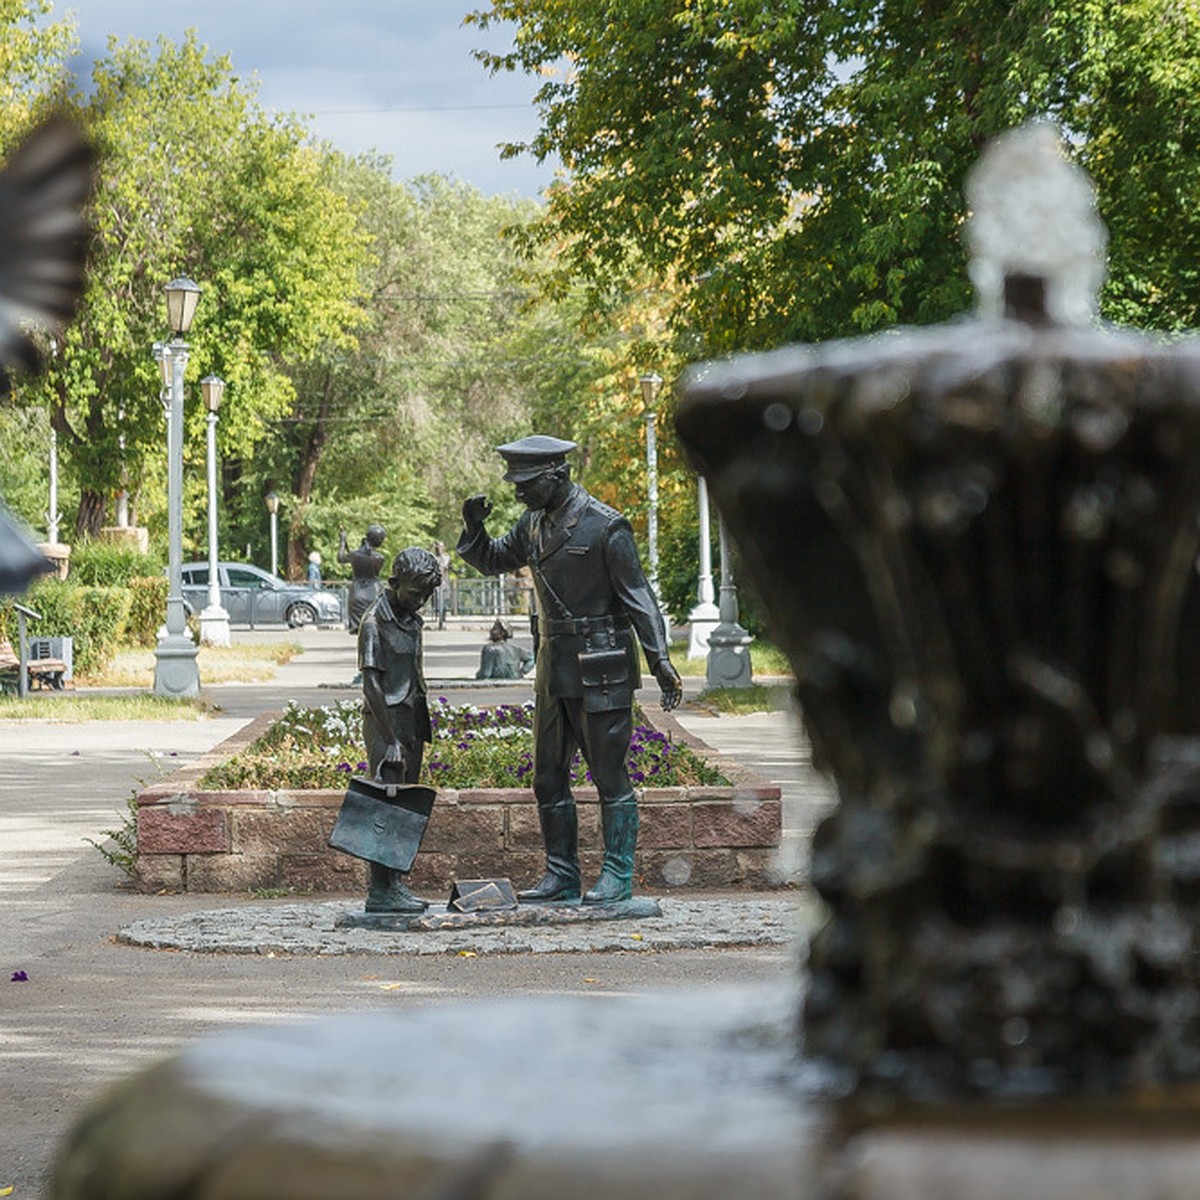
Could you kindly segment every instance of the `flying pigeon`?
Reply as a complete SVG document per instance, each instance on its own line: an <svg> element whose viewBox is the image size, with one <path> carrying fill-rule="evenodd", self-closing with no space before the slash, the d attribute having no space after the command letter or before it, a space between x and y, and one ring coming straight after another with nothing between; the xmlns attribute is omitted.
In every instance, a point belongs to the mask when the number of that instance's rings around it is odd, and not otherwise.
<svg viewBox="0 0 1200 1200"><path fill-rule="evenodd" d="M59 330L74 313L85 287L84 264L89 230L82 211L92 188L93 152L75 122L57 115L39 126L21 143L0 172L0 391L8 391L7 367L35 370L41 361L33 329ZM23 591L36 575L53 568L0 508L0 594Z"/></svg>

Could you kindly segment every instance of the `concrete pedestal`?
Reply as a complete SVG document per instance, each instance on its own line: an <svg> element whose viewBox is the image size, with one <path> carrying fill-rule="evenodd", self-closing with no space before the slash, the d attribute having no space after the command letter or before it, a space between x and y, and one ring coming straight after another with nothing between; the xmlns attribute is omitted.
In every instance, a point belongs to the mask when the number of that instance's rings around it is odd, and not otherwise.
<svg viewBox="0 0 1200 1200"><path fill-rule="evenodd" d="M160 632L160 637L155 649L156 663L154 681L154 694L191 699L199 695L199 677L197 661L198 648L190 637L184 634L177 635Z"/></svg>
<svg viewBox="0 0 1200 1200"><path fill-rule="evenodd" d="M752 667L749 651L753 638L739 624L723 621L710 633L706 678L706 687L711 688L732 688L749 687L752 683Z"/></svg>
<svg viewBox="0 0 1200 1200"><path fill-rule="evenodd" d="M708 655L710 647L709 637L719 624L719 610L713 602L703 602L697 604L689 613L689 640L688 659L704 658Z"/></svg>
<svg viewBox="0 0 1200 1200"><path fill-rule="evenodd" d="M721 992L619 1000L571 997L442 1006L396 1016L367 1013L215 1036L116 1089L77 1127L61 1157L52 1196L59 1200L136 1200L186 1195L197 1200L374 1200L453 1196L523 1200L604 1197L623 1200L760 1200L799 1195L816 1168L822 1114L797 1100L788 1073L791 1001L781 994L755 997Z"/></svg>
<svg viewBox="0 0 1200 1200"><path fill-rule="evenodd" d="M147 554L149 550L149 532L147 527L119 525L102 527L99 531L98 540L114 544L127 546L136 550L142 554Z"/></svg>
<svg viewBox="0 0 1200 1200"><path fill-rule="evenodd" d="M71 545L57 542L43 542L36 545L37 550L54 564L56 573L58 578L64 580L68 577Z"/></svg>
<svg viewBox="0 0 1200 1200"><path fill-rule="evenodd" d="M199 613L200 639L201 644L220 647L227 647L231 645L231 635L228 612L219 605L215 607L207 606Z"/></svg>

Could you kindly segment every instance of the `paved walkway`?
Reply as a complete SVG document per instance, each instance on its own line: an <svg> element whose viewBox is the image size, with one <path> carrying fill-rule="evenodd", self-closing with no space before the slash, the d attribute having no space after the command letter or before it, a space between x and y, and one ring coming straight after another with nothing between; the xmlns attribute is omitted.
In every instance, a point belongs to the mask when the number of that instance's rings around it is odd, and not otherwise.
<svg viewBox="0 0 1200 1200"><path fill-rule="evenodd" d="M626 994L665 987L788 980L795 970L788 932L793 894L706 894L689 915L695 925L756 921L769 936L743 938L737 948L712 948L719 939L679 938L674 949L630 937L626 943L500 947L507 950L566 949L574 953L496 953L456 946L437 956L363 946L350 955L162 953L119 943L118 929L171 916L184 924L224 911L230 928L258 919L263 908L283 914L295 902L254 902L249 896L141 895L122 887L122 875L85 842L120 824L125 801L136 787L208 750L259 713L294 700L306 704L353 696L353 641L341 630L309 630L300 635L306 651L265 685L239 684L205 689L221 711L206 720L92 723L0 722L0 1051L6 1064L0 1107L0 1189L13 1185L15 1197L39 1195L58 1139L89 1097L134 1066L215 1028L350 1009L379 1010L458 997L538 993ZM714 717L694 708L681 714L686 728L782 785L793 862L828 792L808 767L790 715L779 713L740 718ZM484 704L532 694L528 683L479 686L472 679L487 628L482 625L427 632L427 678L455 699ZM279 630L236 636L278 641ZM695 696L701 681L687 680L686 695Z"/></svg>

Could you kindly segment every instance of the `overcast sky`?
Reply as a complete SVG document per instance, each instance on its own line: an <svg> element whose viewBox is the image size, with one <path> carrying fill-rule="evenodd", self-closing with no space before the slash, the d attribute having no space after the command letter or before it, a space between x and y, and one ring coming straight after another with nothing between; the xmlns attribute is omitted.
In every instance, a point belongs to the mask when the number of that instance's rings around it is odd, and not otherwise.
<svg viewBox="0 0 1200 1200"><path fill-rule="evenodd" d="M308 127L348 154L374 149L392 156L397 179L435 171L472 184L486 192L536 196L554 175L552 166L538 166L528 155L502 163L495 145L505 140L526 140L537 127L530 99L537 83L523 75L490 76L470 55L474 47L507 48L506 33L461 27L462 14L477 6L469 0L79 0L56 0L56 15L74 9L83 51L75 69L83 82L90 77L91 60L105 52L109 35L153 41L160 33L177 42L190 27L213 53L230 53L235 70L242 78L257 77L259 101L266 109L311 114Z"/></svg>

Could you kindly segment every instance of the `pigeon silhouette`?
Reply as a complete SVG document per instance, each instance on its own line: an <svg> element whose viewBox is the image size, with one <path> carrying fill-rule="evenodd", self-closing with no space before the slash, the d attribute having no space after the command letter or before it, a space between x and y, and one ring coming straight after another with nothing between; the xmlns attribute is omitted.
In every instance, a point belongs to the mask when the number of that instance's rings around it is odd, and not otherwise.
<svg viewBox="0 0 1200 1200"><path fill-rule="evenodd" d="M88 228L83 210L93 183L93 151L75 122L61 115L46 120L23 140L0 172L0 395L9 392L8 368L36 370L41 361L35 330L58 331L73 314L84 291ZM0 594L22 592L34 576L54 567L15 525L0 503Z"/></svg>
<svg viewBox="0 0 1200 1200"><path fill-rule="evenodd" d="M93 152L76 123L58 115L42 124L23 140L0 172L0 365L36 369L41 359L32 335L35 328L58 330L73 314L84 290L88 227L83 212L93 179Z"/></svg>

